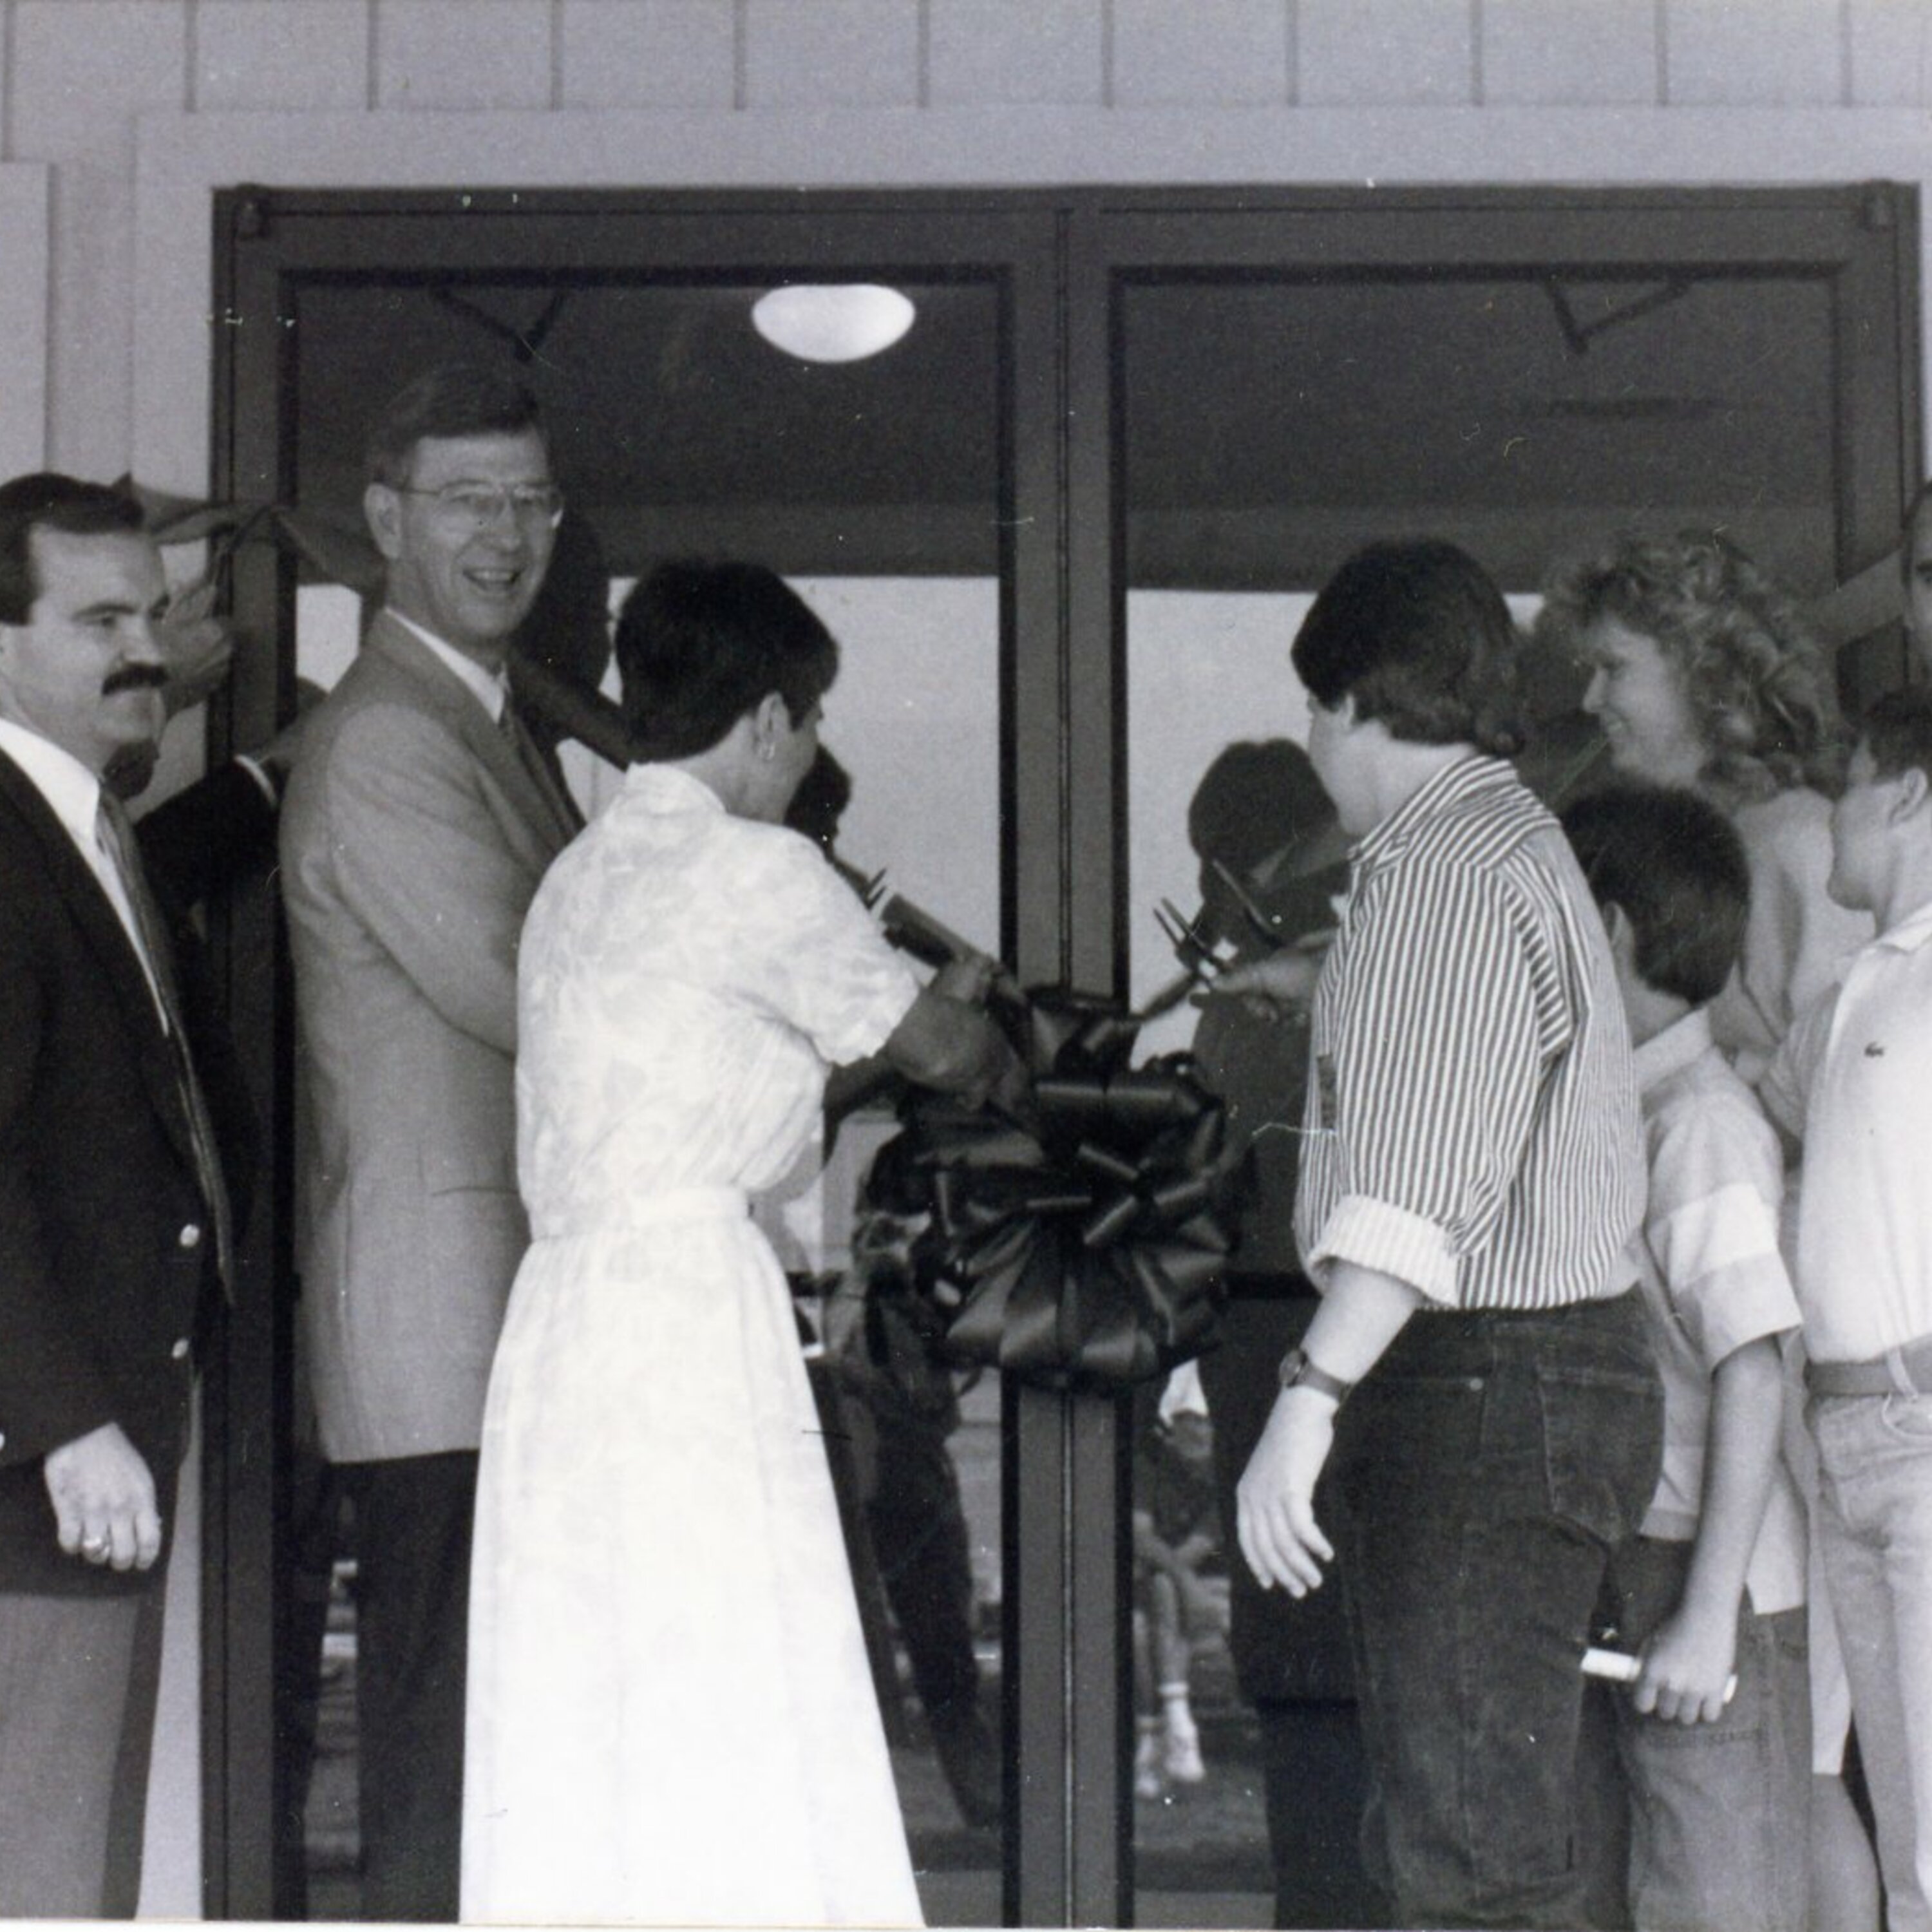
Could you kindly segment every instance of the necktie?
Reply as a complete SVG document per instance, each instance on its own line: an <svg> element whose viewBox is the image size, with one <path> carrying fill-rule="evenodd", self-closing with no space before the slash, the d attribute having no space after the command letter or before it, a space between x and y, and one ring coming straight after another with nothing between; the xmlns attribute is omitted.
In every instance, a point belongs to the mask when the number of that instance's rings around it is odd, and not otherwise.
<svg viewBox="0 0 1932 1932"><path fill-rule="evenodd" d="M231 1211L210 1113L188 1051L182 1003L174 972L172 947L159 908L148 886L130 824L118 800L104 788L97 822L100 845L117 870L132 908L166 1021L166 1033L178 1088L188 1120L197 1182L214 1223L218 1262L224 1293L232 1297L233 1256Z"/></svg>
<svg viewBox="0 0 1932 1932"><path fill-rule="evenodd" d="M518 715L514 704L506 695L497 720L499 730L512 748L521 766L561 824L572 834L582 828L583 818L572 799L538 748Z"/></svg>

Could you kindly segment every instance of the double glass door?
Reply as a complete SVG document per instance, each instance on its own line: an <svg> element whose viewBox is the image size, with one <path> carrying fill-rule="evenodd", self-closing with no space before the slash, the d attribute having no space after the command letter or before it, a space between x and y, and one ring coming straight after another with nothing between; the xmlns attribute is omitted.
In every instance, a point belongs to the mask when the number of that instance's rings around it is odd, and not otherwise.
<svg viewBox="0 0 1932 1932"><path fill-rule="evenodd" d="M707 195L232 192L220 201L218 491L278 509L232 565L238 665L219 734L254 743L353 654L370 586L358 538L360 435L373 402L417 368L457 355L514 362L543 401L569 511L568 594L596 616L657 560L687 554L754 556L782 571L827 621L843 651L823 735L850 782L836 850L852 871L1009 962L1018 979L1160 1009L1178 970L1153 909L1199 904L1212 824L1243 870L1265 863L1281 794L1214 790L1216 768L1293 766L1305 722L1287 656L1300 609L1335 562L1369 538L1427 532L1463 542L1527 608L1555 556L1629 522L1723 524L1802 594L1820 595L1888 548L1917 458L1912 206L1864 190L1748 196L1286 194ZM822 1173L768 1217L820 1340L854 1568L929 1919L952 1923L1267 1923L1346 1850L1268 1845L1268 1780L1333 1792L1348 1745L1346 1682L1292 1658L1283 1694L1335 1706L1339 1730L1258 1729L1253 1612L1236 1594L1220 1516L1244 1395L1212 1396L1220 1369L1267 1360L1272 1310L1237 1305L1218 1374L1124 1402L929 1370L912 1436L854 1308L890 1257L863 1183L890 1114L862 1108L841 1122ZM212 1904L232 1916L276 1916L302 1856L276 1690L304 1667L296 1556L302 1409L290 1314L297 1184L287 994L267 894L228 914L232 1007L276 1138L276 1184L252 1236L256 1278L278 1286L238 1318L211 1391L205 1708ZM770 289L883 284L910 301L913 326L895 346L852 362L806 361L765 340L751 312ZM1292 1264L1261 1214L1239 1258L1241 1296L1270 1304ZM1000 1803L976 1802L952 1705L975 1684ZM1142 1028L1142 1054L1186 1048L1199 1016L1172 998ZM1894 675L1897 640L1876 636L1846 660L1854 683ZM594 752L566 750L572 782L593 811L612 778ZM1156 1586L1154 1528L1190 1546L1178 1589ZM1167 1720L1184 1683L1193 1756ZM1264 1657L1317 1639L1262 1636Z"/></svg>

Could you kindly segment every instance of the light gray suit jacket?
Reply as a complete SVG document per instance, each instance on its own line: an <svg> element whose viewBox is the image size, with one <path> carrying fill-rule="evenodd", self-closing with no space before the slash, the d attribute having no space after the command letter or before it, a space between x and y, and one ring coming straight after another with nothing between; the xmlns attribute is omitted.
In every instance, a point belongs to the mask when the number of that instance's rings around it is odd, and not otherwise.
<svg viewBox="0 0 1932 1932"><path fill-rule="evenodd" d="M357 659L308 724L281 815L280 860L294 958L304 1084L302 1311L324 1454L335 1461L382 1460L477 1448L490 1362L508 1292L528 1238L516 1183L514 1078L516 953L523 921L537 884L575 826L528 772L471 692L386 612L377 618Z"/></svg>

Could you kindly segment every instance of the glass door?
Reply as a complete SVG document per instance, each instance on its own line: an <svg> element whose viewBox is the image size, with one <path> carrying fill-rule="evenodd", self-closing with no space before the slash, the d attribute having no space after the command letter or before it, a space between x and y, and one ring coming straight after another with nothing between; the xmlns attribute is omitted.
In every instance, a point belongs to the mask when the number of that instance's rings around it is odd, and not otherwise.
<svg viewBox="0 0 1932 1932"><path fill-rule="evenodd" d="M826 704L811 829L858 891L921 914L1036 979L1058 972L1058 703L1018 700L1060 684L1054 627L1028 653L1022 614L1051 607L1051 520L1016 412L1022 347L1036 320L1052 230L1036 216L939 216L920 223L853 208L783 219L726 203L647 216L561 199L538 212L506 196L488 220L466 196L388 206L349 224L278 198L272 227L233 250L238 339L224 466L232 496L269 506L278 542L244 544L235 568L237 623L281 649L242 651L232 728L241 741L297 692L327 688L354 657L380 578L361 522L362 442L371 408L414 371L459 357L505 362L538 394L568 509L546 588L518 645L537 712L554 696L565 773L589 814L615 791L622 753L605 649L607 616L656 562L685 556L758 560L784 574L839 640L842 669ZM898 1126L889 1096L829 1114L819 1161L757 1207L792 1282L926 1916L933 1923L990 1923L1004 1910L1010 1600L1000 1378L965 1376L938 1356L903 1258L906 1234L867 1185L873 1156ZM283 1306L231 1350L230 1410L272 1402L280 1452L274 1472L236 1472L226 1516L232 1594L273 1598L280 1702L274 1717L230 1695L220 1735L231 1750L260 1753L277 1785L274 1912L355 1916L354 1538L306 1427L298 1324ZM911 313L902 338L868 356L794 353L766 338L754 313L774 289L890 287ZM285 1009L274 1022L281 1050L257 1057L281 1130L271 1265L286 1280L303 1204ZM260 1827L237 1810L230 1856L238 1873Z"/></svg>
<svg viewBox="0 0 1932 1932"><path fill-rule="evenodd" d="M1155 915L1163 902L1239 951L1262 944L1252 908L1288 935L1330 926L1346 867L1305 752L1306 707L1288 654L1312 595L1346 554L1378 538L1449 537L1485 563L1526 620L1553 564L1626 528L1720 527L1804 599L1816 598L1891 546L1910 426L1896 388L1861 386L1862 355L1897 262L1860 196L1846 194L1730 206L1636 197L1362 196L1340 209L1171 206L1108 212L1077 254L1076 393L1106 383L1113 629L1120 662L1120 928L1144 1054L1191 1050L1249 1164L1220 1347L1138 1402L1132 1423L1134 1910L1143 1923L1348 1925L1382 1922L1357 1841L1366 1784L1346 1626L1346 1575L1300 1604L1256 1588L1232 1539L1232 1488L1271 1406L1276 1364L1312 1312L1291 1228L1307 1036L1190 988ZM1594 742L1571 666L1535 666L1536 733L1525 772L1544 788L1590 762ZM1846 690L1898 674L1893 635L1846 655Z"/></svg>
<svg viewBox="0 0 1932 1932"><path fill-rule="evenodd" d="M238 668L213 730L218 748L258 742L352 652L362 613L356 448L366 408L412 364L455 352L513 359L555 421L583 626L656 558L694 550L760 556L798 584L845 646L826 734L850 779L838 855L1008 962L1022 981L1159 1006L1180 970L1154 918L1162 899L1240 925L1211 860L1316 925L1337 874L1280 856L1320 808L1298 755L1304 720L1286 655L1304 602L1346 551L1373 536L1428 531L1462 542L1528 606L1552 556L1628 520L1723 521L1803 596L1818 595L1888 554L1918 461L1916 204L1882 184L1832 192L1252 190L793 194L230 192L218 199L216 488L280 512L280 541L244 544L232 570ZM1306 1310L1282 1224L1292 1183L1294 1042L1253 1052L1178 997L1143 1027L1140 1056L1192 1046L1242 1075L1264 1205L1244 1222L1223 1340L1199 1379L1132 1402L985 1378L954 1388L959 1417L922 1465L962 1526L976 1702L1001 1744L1000 1828L969 1823L938 1740L890 1567L901 1552L892 1520L854 1522L853 1546L929 1918L942 1923L1268 1923L1276 1910L1348 1923L1359 1767L1339 1623L1256 1622L1220 1515L1282 1345ZM205 1744L211 1912L268 1918L299 1901L302 1823L287 1727L313 1648L297 1584L289 1004L275 958L275 910L266 894L228 916L231 1010L276 1139L274 1186L252 1234L254 1278L279 1285L238 1316L211 1385ZM846 365L790 362L754 334L751 304L778 285L860 282L898 290L917 318L897 348ZM800 1276L847 1284L876 1255L854 1210L861 1172L886 1123L862 1112L842 1123L825 1176L782 1220ZM1208 1540L1172 1617L1144 1588L1156 1561L1134 1519ZM1138 1744L1184 1665L1198 1763L1162 1742L1136 1796ZM1895 680L1904 662L1894 627L1843 656L1848 693ZM886 1437L855 1452L845 1492L866 1518ZM594 752L565 747L572 781L592 807L610 781ZM1555 735L1580 730L1562 674L1542 697Z"/></svg>

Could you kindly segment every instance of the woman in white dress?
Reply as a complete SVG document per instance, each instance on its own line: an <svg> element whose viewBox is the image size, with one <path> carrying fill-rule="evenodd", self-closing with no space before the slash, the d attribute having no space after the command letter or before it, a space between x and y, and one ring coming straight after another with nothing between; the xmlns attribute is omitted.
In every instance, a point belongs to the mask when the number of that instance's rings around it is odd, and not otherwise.
<svg viewBox="0 0 1932 1932"><path fill-rule="evenodd" d="M820 699L836 669L830 634L778 578L753 565L676 564L655 571L626 604L615 644L637 757L618 797L555 864L531 908L520 964L519 1168L534 1240L518 1278L494 1366L484 1432L471 1610L462 1901L466 1920L785 1924L917 1923L920 1913L814 1410L784 1276L747 1211L747 1196L781 1178L814 1130L827 1068L880 1052L912 1079L976 1097L1012 1072L1011 1053L981 1011L990 962L949 967L924 989L814 845L777 822L815 753Z"/></svg>

